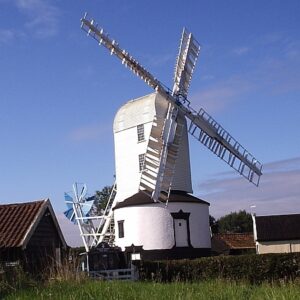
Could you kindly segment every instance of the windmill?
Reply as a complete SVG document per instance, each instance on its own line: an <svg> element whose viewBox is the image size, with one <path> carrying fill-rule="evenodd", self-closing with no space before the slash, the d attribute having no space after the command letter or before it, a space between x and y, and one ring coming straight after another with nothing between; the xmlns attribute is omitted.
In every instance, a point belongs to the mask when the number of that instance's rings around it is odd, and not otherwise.
<svg viewBox="0 0 300 300"><path fill-rule="evenodd" d="M138 246L150 250L152 258L156 250L167 250L185 247L206 249L210 247L208 222L208 203L187 194L192 192L190 174L188 143L188 132L236 171L250 182L257 186L262 172L262 165L218 123L203 109L196 111L192 108L187 98L188 91L195 66L200 50L200 45L186 29L183 30L174 76L174 85L172 90L168 89L114 40L109 37L93 20L89 20L86 13L81 20L81 28L101 45L108 49L110 53L120 59L123 64L155 90L155 93L130 101L119 110L114 120L116 167L116 176L118 184L118 189L116 197L110 208L115 211L116 230L118 235L116 242L119 246L128 250L129 245ZM148 242L142 235L150 236L151 231L162 231L159 238L153 237L153 242ZM137 130L138 142L143 142L143 146L131 144L133 128ZM196 239L197 233L193 234L193 226L204 232L202 241ZM201 224L197 221L192 203L198 207L201 202L197 217L201 216ZM138 154L139 170L132 171L135 167L132 159ZM148 225L143 225L146 221L140 219L140 215L151 216ZM127 222L127 237L124 239L124 226ZM136 229L145 226L143 234ZM166 210L158 212L157 207ZM160 214L159 220L153 221ZM174 191L182 192L175 195ZM154 230L156 224L160 225Z"/></svg>
<svg viewBox="0 0 300 300"><path fill-rule="evenodd" d="M73 196L70 195L70 193L65 193L64 196L67 209L63 214L72 222L78 225L85 249L86 249L87 253L93 244L94 246L97 242L97 231L91 219L96 219L91 216L91 211L94 204L95 196L87 197L87 188L86 184L73 183ZM95 218L98 219L98 217Z"/></svg>
<svg viewBox="0 0 300 300"><path fill-rule="evenodd" d="M87 254L91 249L91 248L98 245L103 241L107 242L111 245L113 245L113 230L112 212L111 207L115 196L116 188L114 184L111 193L104 210L101 215L95 215L93 209L96 198L95 196L87 197L87 188L86 184L73 183L73 197L69 193L65 193L64 196L67 209L64 214L73 224L78 225L80 233L86 252Z"/></svg>

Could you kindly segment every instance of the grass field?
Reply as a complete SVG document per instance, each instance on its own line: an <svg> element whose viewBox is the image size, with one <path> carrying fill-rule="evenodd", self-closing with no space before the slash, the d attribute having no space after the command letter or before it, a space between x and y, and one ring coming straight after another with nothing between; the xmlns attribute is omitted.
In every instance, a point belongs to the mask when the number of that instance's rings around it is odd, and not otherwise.
<svg viewBox="0 0 300 300"><path fill-rule="evenodd" d="M240 299L292 299L300 299L300 283L250 285L246 283L242 283L228 282L220 280L196 283L184 283L180 282L170 283L138 282L112 282L86 280L80 283L72 282L55 282L51 283L46 286L33 286L29 288L12 292L1 299L13 300L20 299L84 299L146 299L207 299Z"/></svg>

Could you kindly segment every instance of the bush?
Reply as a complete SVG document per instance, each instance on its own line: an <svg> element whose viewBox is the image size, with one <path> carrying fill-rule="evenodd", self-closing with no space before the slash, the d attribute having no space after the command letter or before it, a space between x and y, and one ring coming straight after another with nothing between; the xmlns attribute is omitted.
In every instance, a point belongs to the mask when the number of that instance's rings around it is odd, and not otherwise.
<svg viewBox="0 0 300 300"><path fill-rule="evenodd" d="M143 262L138 266L141 280L169 281L199 281L213 279L243 280L253 283L280 281L291 281L300 276L300 253L291 253L287 254L275 254L253 255L205 257L193 260L181 260L150 262Z"/></svg>

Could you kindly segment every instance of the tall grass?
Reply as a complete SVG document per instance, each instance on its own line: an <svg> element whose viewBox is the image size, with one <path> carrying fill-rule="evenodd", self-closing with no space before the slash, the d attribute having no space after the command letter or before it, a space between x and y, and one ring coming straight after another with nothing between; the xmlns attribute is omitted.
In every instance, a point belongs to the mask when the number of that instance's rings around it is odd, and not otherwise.
<svg viewBox="0 0 300 300"><path fill-rule="evenodd" d="M42 287L35 287L14 292L3 298L8 300L23 299L106 299L142 299L204 299L208 300L213 299L265 299L298 300L300 293L300 285L296 283L252 285L248 283L241 283L217 280L195 283L178 282L170 283L140 282L115 282L86 280L80 283L71 281L54 282Z"/></svg>
<svg viewBox="0 0 300 300"><path fill-rule="evenodd" d="M10 267L6 267L0 266L0 299L2 299L4 295L8 293L17 291L21 289L28 288L29 288L35 285L35 281L29 276L23 270L20 266Z"/></svg>
<svg viewBox="0 0 300 300"><path fill-rule="evenodd" d="M48 269L48 273L45 274L44 280L45 282L50 281L66 281L79 283L85 280L87 277L86 273L80 271L79 268L79 261L77 260L73 260L72 262L66 261L59 265L54 264Z"/></svg>
<svg viewBox="0 0 300 300"><path fill-rule="evenodd" d="M48 267L42 270L38 271L34 273L29 273L25 271L21 266L10 267L0 266L0 299L2 299L6 296L4 295L13 294L18 291L37 290L39 286L47 286L51 283L62 282L70 282L74 283L79 284L83 282L87 279L86 273L80 272L78 270L78 261L71 262L66 261L59 265L53 264L49 265Z"/></svg>
<svg viewBox="0 0 300 300"><path fill-rule="evenodd" d="M214 279L201 280L193 276L188 277L193 281L198 282L190 282L177 278L181 280L176 281L175 276L173 282L166 283L154 281L133 282L97 281L90 279L83 273L78 271L78 261L73 263L66 262L58 267L54 265L43 273L42 280L35 280L20 268L14 268L0 274L0 299L14 300L17 299L77 299L131 299L194 299L203 299L207 300L214 299L267 299L296 300L300 299L300 279L298 278L293 282L277 281L274 283L250 284L249 282L236 280Z"/></svg>

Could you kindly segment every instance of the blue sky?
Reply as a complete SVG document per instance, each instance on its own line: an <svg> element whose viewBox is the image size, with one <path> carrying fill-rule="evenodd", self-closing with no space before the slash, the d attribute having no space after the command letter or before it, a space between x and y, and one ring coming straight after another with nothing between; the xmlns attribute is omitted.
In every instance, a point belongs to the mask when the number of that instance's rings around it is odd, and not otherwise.
<svg viewBox="0 0 300 300"><path fill-rule="evenodd" d="M252 186L191 137L190 144L194 194L210 202L211 214L218 217L235 210L246 209L255 204L257 214L300 213L300 100L300 1L122 1L0 0L0 124L1 156L0 161L1 203L24 202L49 197L60 220L64 225L66 232L72 231L60 214L64 209L63 193L70 190L73 181L86 182L91 193L113 182L114 162L112 123L117 109L128 100L153 92L150 88L123 67L117 59L110 56L104 48L100 47L80 29L80 19L86 10L114 38L164 84L171 87L174 68L182 27L186 26L195 36L202 46L201 52L191 85L189 97L195 109L204 108L247 149L265 165L260 187Z"/></svg>

